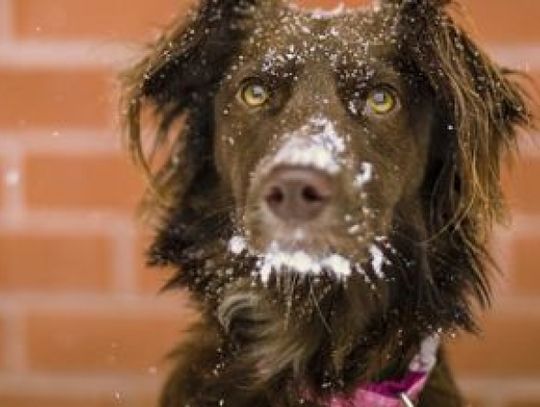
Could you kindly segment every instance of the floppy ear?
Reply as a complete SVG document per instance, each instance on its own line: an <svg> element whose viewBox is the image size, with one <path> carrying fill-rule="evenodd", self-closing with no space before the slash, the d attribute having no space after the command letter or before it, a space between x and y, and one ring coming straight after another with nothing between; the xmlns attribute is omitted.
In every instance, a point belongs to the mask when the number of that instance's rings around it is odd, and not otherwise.
<svg viewBox="0 0 540 407"><path fill-rule="evenodd" d="M395 15L395 32L405 54L410 56L409 62L431 89L437 105L437 125L432 138L432 152L424 192L429 204L429 229L442 253L450 247L456 257L448 256L453 262L438 265L447 274L452 272L449 268L456 268L472 282L470 288L482 304L489 300L489 291L483 264L490 259L486 249L486 236L494 220L500 220L504 212L504 202L501 191L500 180L501 161L505 153L514 149L518 128L531 125L531 111L530 100L516 80L520 75L497 65L456 23L445 8L452 2L447 0L386 0L380 4Z"/></svg>
<svg viewBox="0 0 540 407"><path fill-rule="evenodd" d="M397 34L410 54L416 67L427 80L434 91L445 122L442 136L455 147L454 154L446 154L446 158L451 159L450 169L454 174L449 180L448 190L455 192L448 197L451 201L452 219L458 220L467 215L486 221L498 219L502 212L502 199L499 180L500 164L503 153L514 146L517 127L531 124L531 113L526 94L516 80L517 74L501 67L488 57L456 23L445 9L451 0L384 0L386 7L395 7ZM454 190L459 185L459 191Z"/></svg>
<svg viewBox="0 0 540 407"><path fill-rule="evenodd" d="M150 181L149 201L151 207L160 204L170 206L172 200L181 199L199 170L209 158L211 145L212 121L212 99L218 84L245 36L249 34L257 11L277 6L278 0L202 0L198 8L191 13L187 22L176 20L150 48L148 54L134 67L123 74L123 113L127 130L129 147L136 162L142 166ZM141 138L141 110L148 107L153 108L158 123L152 142L152 152L147 158L143 150ZM171 137L170 133L176 121L182 117L186 118L181 134L172 135L173 139L169 158L154 175L150 167L154 153Z"/></svg>

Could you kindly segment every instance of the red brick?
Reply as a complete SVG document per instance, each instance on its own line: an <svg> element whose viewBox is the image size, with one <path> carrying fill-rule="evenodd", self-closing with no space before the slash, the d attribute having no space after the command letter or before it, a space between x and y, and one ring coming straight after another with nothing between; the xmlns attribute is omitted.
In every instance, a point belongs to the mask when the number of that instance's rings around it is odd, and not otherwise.
<svg viewBox="0 0 540 407"><path fill-rule="evenodd" d="M176 13L184 12L193 0L155 0L150 3L146 0L133 0L128 3L122 0L96 0L86 3L75 2L71 0L18 0L13 3L15 20L15 33L22 38L61 39L85 39L98 38L108 40L142 38L152 32L157 26L161 26L168 22Z"/></svg>
<svg viewBox="0 0 540 407"><path fill-rule="evenodd" d="M2 233L0 237L0 291L7 291L99 291L108 289L111 285L112 265L112 254L111 242L100 236L48 236L25 234L8 234Z"/></svg>
<svg viewBox="0 0 540 407"><path fill-rule="evenodd" d="M0 127L19 128L33 128L37 126L52 127L66 127L70 126L85 127L102 127L111 123L113 115L117 113L116 104L112 102L111 91L113 87L112 76L107 72L96 70L80 70L16 69L3 68L0 72L0 93L2 97L0 101Z"/></svg>
<svg viewBox="0 0 540 407"><path fill-rule="evenodd" d="M25 197L30 208L104 209L109 210L126 210L132 214L143 193L143 182L142 177L135 169L127 157L116 154L85 154L81 153L72 155L52 154L30 154L25 163L25 172L27 179L25 186Z"/></svg>
<svg viewBox="0 0 540 407"><path fill-rule="evenodd" d="M533 295L540 296L540 233L538 236L523 238L519 238L512 242L511 247L510 280L512 287L518 294Z"/></svg>
<svg viewBox="0 0 540 407"><path fill-rule="evenodd" d="M540 350L537 345L540 341L540 319L525 315L505 316L497 316L495 311L481 323L484 333L481 338L466 336L450 343L450 354L453 360L453 364L459 374L472 375L488 375L502 377L523 376L535 377L540 370Z"/></svg>
<svg viewBox="0 0 540 407"><path fill-rule="evenodd" d="M112 308L110 313L98 314L64 312L34 312L27 321L29 363L31 368L42 371L95 373L100 372L129 372L149 375L149 370L162 365L166 354L178 343L188 324L192 319L192 315L189 311L180 309L177 315L164 315L152 314L138 315L134 313L120 316Z"/></svg>
<svg viewBox="0 0 540 407"><path fill-rule="evenodd" d="M540 27L537 22L540 18L540 5L537 0L514 0L510 2L507 0L462 0L461 2L465 7L466 12L470 14L473 24L481 38L491 43L533 43L540 40Z"/></svg>
<svg viewBox="0 0 540 407"><path fill-rule="evenodd" d="M537 159L524 156L520 156L510 170L504 172L503 177L503 185L508 202L515 213L520 212L531 215L540 214L540 184L538 181L540 178L540 159Z"/></svg>

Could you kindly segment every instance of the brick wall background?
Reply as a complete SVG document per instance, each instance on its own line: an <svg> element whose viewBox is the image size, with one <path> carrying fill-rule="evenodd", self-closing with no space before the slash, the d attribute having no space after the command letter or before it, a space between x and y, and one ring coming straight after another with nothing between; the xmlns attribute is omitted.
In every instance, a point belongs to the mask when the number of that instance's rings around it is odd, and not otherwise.
<svg viewBox="0 0 540 407"><path fill-rule="evenodd" d="M153 406L165 370L164 353L173 346L192 317L181 294L155 295L165 275L143 268L141 252L147 237L133 219L135 204L142 191L142 183L121 149L117 121L116 71L134 59L141 41L151 39L174 14L184 11L189 0L113 0L0 0L0 405L4 407L121 406ZM504 177L514 212L512 227L498 230L493 246L505 273L498 280L495 309L483 318L484 332L481 338L458 338L451 344L452 357L463 387L477 406L508 407L540 406L540 181L540 150L524 142L523 155L514 172ZM524 68L540 79L540 0L468 0L464 3L473 15L477 34L498 60L513 67ZM336 0L303 0L307 4L334 7ZM349 0L350 5L368 0Z"/></svg>

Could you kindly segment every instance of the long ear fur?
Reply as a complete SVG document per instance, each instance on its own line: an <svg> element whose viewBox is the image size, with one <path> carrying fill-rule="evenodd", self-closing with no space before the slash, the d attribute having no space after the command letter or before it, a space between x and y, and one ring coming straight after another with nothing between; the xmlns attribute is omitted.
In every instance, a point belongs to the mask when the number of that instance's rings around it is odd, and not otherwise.
<svg viewBox="0 0 540 407"><path fill-rule="evenodd" d="M182 198L196 174L209 158L213 122L211 101L217 86L242 40L249 33L251 17L258 8L275 6L279 0L202 0L199 6L189 17L187 22L175 21L154 44L150 45L148 54L133 68L123 74L123 112L127 130L129 147L135 160L145 171L150 182L149 208L170 207L174 200ZM152 153L147 157L143 150L141 135L141 111L146 107L154 108L157 121L157 130L152 142ZM171 152L164 165L153 175L151 168L151 162L155 153L168 139L176 121L184 115L185 121L182 132L173 136Z"/></svg>
<svg viewBox="0 0 540 407"><path fill-rule="evenodd" d="M448 0L388 0L382 5L394 8L396 13L396 34L411 57L412 63L433 89L437 101L441 126L436 135L433 148L438 165L430 169L431 177L426 193L431 196L431 218L429 222L432 236L446 235L448 240L440 245L456 247L456 252L463 252L467 262L463 267L471 272L472 290L481 303L489 301L489 291L483 267L486 260L490 260L486 252L486 236L494 220L501 220L504 210L504 201L501 193L500 178L500 165L505 153L514 149L518 127L528 127L531 123L531 112L527 95L517 82L514 73L497 65L459 27L444 7L452 2Z"/></svg>

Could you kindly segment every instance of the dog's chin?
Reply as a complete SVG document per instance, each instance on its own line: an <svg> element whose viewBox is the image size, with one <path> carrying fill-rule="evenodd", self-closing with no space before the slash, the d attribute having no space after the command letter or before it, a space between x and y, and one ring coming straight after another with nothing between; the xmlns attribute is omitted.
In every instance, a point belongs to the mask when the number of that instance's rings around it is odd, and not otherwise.
<svg viewBox="0 0 540 407"><path fill-rule="evenodd" d="M278 239L269 239L265 241L252 242L242 236L234 236L229 243L229 251L235 255L247 254L256 259L256 274L264 283L268 283L271 279L283 276L296 276L308 279L324 276L332 280L344 282L355 273L367 277L365 266L369 259L369 251L366 247L363 251L357 247L353 254L350 250L335 248L314 239L308 240L304 231L298 230Z"/></svg>

